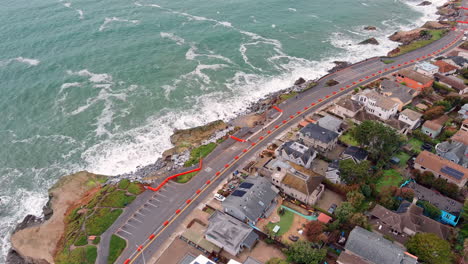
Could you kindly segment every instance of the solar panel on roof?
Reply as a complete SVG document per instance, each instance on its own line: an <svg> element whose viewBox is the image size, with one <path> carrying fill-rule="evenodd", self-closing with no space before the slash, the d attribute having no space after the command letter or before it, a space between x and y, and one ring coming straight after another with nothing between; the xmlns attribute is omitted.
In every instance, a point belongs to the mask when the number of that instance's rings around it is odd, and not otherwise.
<svg viewBox="0 0 468 264"><path fill-rule="evenodd" d="M463 178L464 174L464 173L450 167L446 166L444 166L441 170L442 173L445 173L459 180Z"/></svg>
<svg viewBox="0 0 468 264"><path fill-rule="evenodd" d="M241 197L247 192L239 190L235 190L231 195L239 197Z"/></svg>
<svg viewBox="0 0 468 264"><path fill-rule="evenodd" d="M252 183L244 182L239 185L240 188L249 189L255 184Z"/></svg>

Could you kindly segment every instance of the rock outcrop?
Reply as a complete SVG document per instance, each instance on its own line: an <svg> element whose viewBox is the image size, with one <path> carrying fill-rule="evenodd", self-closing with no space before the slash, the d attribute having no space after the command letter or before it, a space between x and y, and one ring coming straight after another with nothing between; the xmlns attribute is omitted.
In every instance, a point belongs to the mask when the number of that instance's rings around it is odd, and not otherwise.
<svg viewBox="0 0 468 264"><path fill-rule="evenodd" d="M389 52L388 52L387 56L390 57L391 57L399 53L400 53L400 48L398 47L394 49Z"/></svg>
<svg viewBox="0 0 468 264"><path fill-rule="evenodd" d="M209 139L215 132L226 129L228 125L224 121L218 120L205 125L188 129L175 130L174 133L170 138L172 144L176 146L186 146L191 147L189 146L195 147L201 144L205 140Z"/></svg>
<svg viewBox="0 0 468 264"><path fill-rule="evenodd" d="M439 23L441 22L435 21L427 21L422 27L426 29L444 29L450 27L450 25L444 24Z"/></svg>
<svg viewBox="0 0 468 264"><path fill-rule="evenodd" d="M333 63L337 65L328 71L329 73L333 73L340 70L345 68L351 65L349 62L343 61L334 61Z"/></svg>
<svg viewBox="0 0 468 264"><path fill-rule="evenodd" d="M424 1L419 4L417 5L420 6L425 6L432 5L432 2L428 1Z"/></svg>
<svg viewBox="0 0 468 264"><path fill-rule="evenodd" d="M418 28L408 31L402 31L396 32L388 38L390 39L390 40L402 43L403 44L408 44L412 42L421 38L421 32L426 29L422 28Z"/></svg>
<svg viewBox="0 0 468 264"><path fill-rule="evenodd" d="M379 43L376 39L372 37L373 38L370 38L359 43L357 44L362 45L370 44L375 45L379 45Z"/></svg>
<svg viewBox="0 0 468 264"><path fill-rule="evenodd" d="M306 82L306 80L301 77L293 83L295 84L293 85L300 85Z"/></svg>
<svg viewBox="0 0 468 264"><path fill-rule="evenodd" d="M83 171L63 177L49 190L49 201L50 209L46 205L46 209L49 219L47 220L33 216L27 216L22 223L18 225L11 237L12 249L9 253L7 263L12 264L22 263L29 264L39 264L54 263L54 256L57 244L63 235L65 226L64 221L67 211L82 199L82 197L92 189L100 185L98 182L106 179L106 176L97 175Z"/></svg>
<svg viewBox="0 0 468 264"><path fill-rule="evenodd" d="M368 26L364 27L364 30L373 31L373 30L377 30L378 29L374 26Z"/></svg>

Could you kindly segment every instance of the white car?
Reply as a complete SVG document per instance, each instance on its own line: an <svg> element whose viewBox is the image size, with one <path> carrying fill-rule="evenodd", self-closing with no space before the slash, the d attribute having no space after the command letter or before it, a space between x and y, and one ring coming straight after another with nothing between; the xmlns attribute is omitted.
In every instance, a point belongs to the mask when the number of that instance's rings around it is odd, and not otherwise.
<svg viewBox="0 0 468 264"><path fill-rule="evenodd" d="M222 195L217 193L214 195L214 199L218 200L218 201L222 202L227 198Z"/></svg>

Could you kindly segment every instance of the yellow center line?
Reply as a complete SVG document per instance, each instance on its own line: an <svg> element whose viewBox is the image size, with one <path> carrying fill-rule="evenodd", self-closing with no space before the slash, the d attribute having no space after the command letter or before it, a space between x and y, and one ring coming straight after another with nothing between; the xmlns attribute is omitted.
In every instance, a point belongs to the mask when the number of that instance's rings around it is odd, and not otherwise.
<svg viewBox="0 0 468 264"><path fill-rule="evenodd" d="M194 201L203 193L204 193L209 186L218 179L225 173L234 165L244 156L254 149L256 144L260 143L268 138L273 135L273 131L270 133L264 136L257 142L246 151L237 156L238 158L228 165L230 167L225 168L212 180L210 180L210 183L205 185L199 193L187 204L183 207L181 211L172 218L155 236L133 257L129 263L133 263L161 234L164 230L170 226L190 205ZM293 116L293 118L285 119L286 123L281 122L278 128L274 128L275 131L279 129L298 118L302 114L306 113L310 111L315 107L317 107L322 104L336 96L358 86L359 84L371 82L371 80L365 79L361 81L357 81L355 85L352 85L348 88L343 87L344 90L339 89L336 94L326 95L329 97L319 99L314 106L306 106L308 108ZM400 67L396 66L395 69L397 68L406 67L402 63ZM448 45L452 46L456 43ZM405 65L410 65L409 63Z"/></svg>

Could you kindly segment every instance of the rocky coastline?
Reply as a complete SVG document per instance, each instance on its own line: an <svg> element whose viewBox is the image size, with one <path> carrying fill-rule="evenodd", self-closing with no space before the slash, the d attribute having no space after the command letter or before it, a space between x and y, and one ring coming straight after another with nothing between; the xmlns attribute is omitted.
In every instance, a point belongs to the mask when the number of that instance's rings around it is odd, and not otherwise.
<svg viewBox="0 0 468 264"><path fill-rule="evenodd" d="M246 111L233 120L226 122L218 120L205 125L193 128L175 131L171 138L171 143L175 146L164 152L161 157L151 164L139 167L134 172L112 176L108 176L107 183L115 183L125 179L150 183L147 178L155 174L167 174L182 169L184 162L188 160L190 151L193 148L225 137L228 133L234 129L236 124L241 120L253 115L258 115L266 111L278 102L283 94L297 93L307 89L308 85L316 80L307 81L303 78L300 78L291 86L282 90L266 95L263 99L250 105ZM422 27L407 31L402 31L396 32L389 37L390 40L398 42L405 45L421 39L421 31L431 29L437 29L450 28L457 14L455 6L451 1L438 8L437 14L440 15L438 21L428 21ZM49 199L47 203L43 208L43 212L41 216L28 215L17 225L12 233L12 237L24 230L43 226L46 222L50 223L54 215L54 207L57 212L57 193L62 191L58 187L75 175L84 174L94 178L94 174L85 171L62 177L49 191ZM48 259L31 257L21 253L23 249L18 246L13 245L8 253L6 261L7 264L44 264L53 263ZM328 71L331 74L352 65L348 62L342 61L335 61L336 66ZM362 45L368 44L379 45L378 41L373 38L371 38L358 43ZM68 204L67 206L61 205L60 212L65 212L72 205ZM375 26L367 26L363 29L370 31L377 30ZM428 1L424 1L419 4L420 6L431 5L432 3ZM85 196L85 192L77 192L78 196ZM395 52L397 48L389 52L389 55ZM75 197L73 198L80 201L80 197Z"/></svg>

